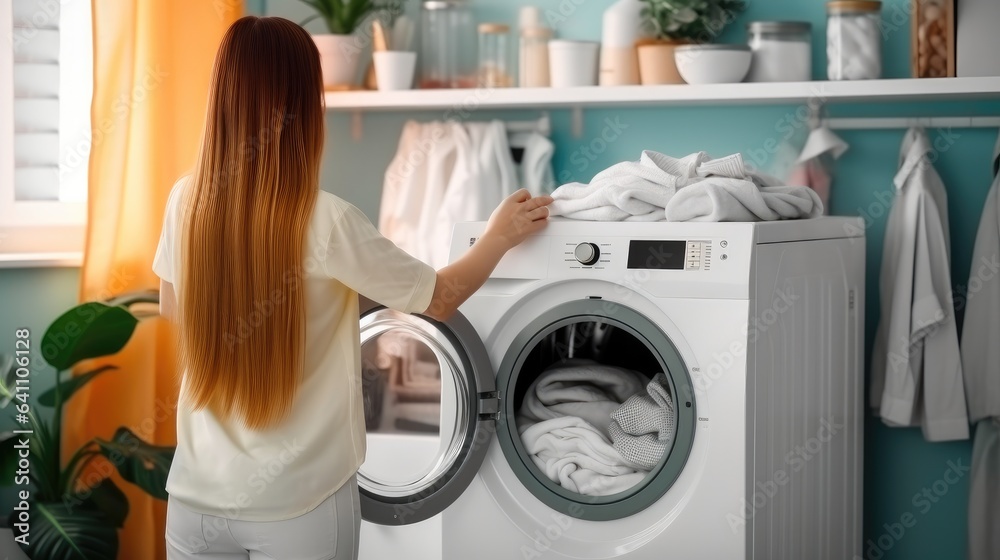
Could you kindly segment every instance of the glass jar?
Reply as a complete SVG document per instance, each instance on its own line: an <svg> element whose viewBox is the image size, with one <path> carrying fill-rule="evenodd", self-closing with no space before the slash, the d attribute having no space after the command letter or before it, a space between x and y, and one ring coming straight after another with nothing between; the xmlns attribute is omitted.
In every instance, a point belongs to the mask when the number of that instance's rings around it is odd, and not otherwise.
<svg viewBox="0 0 1000 560"><path fill-rule="evenodd" d="M749 45L753 53L752 64L746 81L759 82L809 81L812 75L811 58L811 26L809 22L786 21L758 21L747 24Z"/></svg>
<svg viewBox="0 0 1000 560"><path fill-rule="evenodd" d="M467 0L423 0L421 4L421 37L418 61L420 65L419 88L466 88L475 86L476 58L476 30L470 8Z"/></svg>
<svg viewBox="0 0 1000 560"><path fill-rule="evenodd" d="M882 2L862 0L837 0L826 3L828 17L827 26L827 40L828 80L850 80L879 79L882 72L880 15Z"/></svg>
<svg viewBox="0 0 1000 560"><path fill-rule="evenodd" d="M483 23L478 26L478 50L479 54L478 75L478 86L490 88L499 87L510 87L514 85L514 81L511 70L509 39L509 26L496 23Z"/></svg>

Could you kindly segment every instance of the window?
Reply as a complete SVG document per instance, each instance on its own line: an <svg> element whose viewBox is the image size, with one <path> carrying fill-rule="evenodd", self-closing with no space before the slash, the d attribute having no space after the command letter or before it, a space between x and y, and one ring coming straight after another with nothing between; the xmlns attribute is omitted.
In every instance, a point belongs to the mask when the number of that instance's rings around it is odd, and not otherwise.
<svg viewBox="0 0 1000 560"><path fill-rule="evenodd" d="M83 247L83 228L85 223L88 167L91 141L90 112L93 73L90 0L13 0L0 5L0 137L0 261L23 262L45 254L50 261L55 253L62 256L54 261L78 260Z"/></svg>

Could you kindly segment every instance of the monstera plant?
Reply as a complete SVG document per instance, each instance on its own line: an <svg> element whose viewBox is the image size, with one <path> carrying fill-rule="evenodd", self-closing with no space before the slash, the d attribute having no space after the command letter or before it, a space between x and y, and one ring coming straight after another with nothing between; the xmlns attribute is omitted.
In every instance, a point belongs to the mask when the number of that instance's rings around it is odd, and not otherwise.
<svg viewBox="0 0 1000 560"><path fill-rule="evenodd" d="M0 404L14 410L13 417L26 434L0 433L0 484L17 483L19 494L8 522L17 537L25 526L18 526L23 511L27 511L29 532L25 552L33 559L58 560L115 560L118 550L118 531L130 511L126 496L107 475L95 482L90 479L95 470L84 477L85 468L94 459L102 457L116 469L122 478L157 498L166 500L165 482L175 448L150 445L124 426L106 438L93 438L65 459L60 454L63 406L83 387L99 376L118 370L115 365L103 365L74 375L72 371L76 365L85 366L87 360L115 354L126 345L140 320L157 314L151 311L142 312L143 304L158 304L157 292L142 292L125 295L105 302L88 302L74 307L56 319L40 339L40 344L17 356L0 355ZM26 364L35 385L41 372L36 361L40 357L55 370L55 386L37 396L32 393L25 403L25 391L18 389L17 379L24 379ZM36 413L36 407L51 408L48 421ZM27 500L21 500L20 491L27 488L24 476L32 486ZM26 447L27 469L18 456ZM141 375L145 372L119 372L123 374Z"/></svg>

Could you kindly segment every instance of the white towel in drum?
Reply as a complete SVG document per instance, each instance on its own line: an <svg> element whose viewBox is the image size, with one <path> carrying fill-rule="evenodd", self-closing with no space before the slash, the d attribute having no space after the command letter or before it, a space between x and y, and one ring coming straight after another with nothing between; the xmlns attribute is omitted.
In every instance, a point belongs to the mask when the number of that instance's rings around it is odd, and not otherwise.
<svg viewBox="0 0 1000 560"><path fill-rule="evenodd" d="M614 449L618 450L626 463L639 469L652 470L668 451L673 441L675 432L675 412L672 399L667 389L667 380L665 374L659 373L647 385L647 394L637 394L630 397L613 413L609 430Z"/></svg>
<svg viewBox="0 0 1000 560"><path fill-rule="evenodd" d="M544 472L546 476L566 489L583 495L602 496L614 494L630 488L643 479L647 473L625 464L621 456L599 430L587 421L575 416L563 416L537 423L526 425L521 433L522 442L535 465Z"/></svg>
<svg viewBox="0 0 1000 560"><path fill-rule="evenodd" d="M612 413L617 410L626 399L633 395L644 391L648 378L632 370L599 364L589 360L572 360L567 363L546 370L529 387L521 404L516 420L518 427L564 416L580 417L596 427L605 438L610 438L608 429Z"/></svg>
<svg viewBox="0 0 1000 560"><path fill-rule="evenodd" d="M705 152L698 152L679 159L649 150L643 151L639 160L619 163L597 174L589 184L573 183L562 185L553 192L554 201L550 207L550 215L583 220L608 221L759 221L814 217L823 214L823 205L816 193L807 187L782 185L778 179L746 169L740 153L712 160Z"/></svg>

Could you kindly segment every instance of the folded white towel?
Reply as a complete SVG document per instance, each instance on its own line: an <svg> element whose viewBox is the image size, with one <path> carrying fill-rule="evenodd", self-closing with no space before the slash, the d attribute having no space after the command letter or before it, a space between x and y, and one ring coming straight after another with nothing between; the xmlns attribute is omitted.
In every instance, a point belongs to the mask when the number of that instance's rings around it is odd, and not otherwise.
<svg viewBox="0 0 1000 560"><path fill-rule="evenodd" d="M589 184L573 183L562 185L553 192L554 201L550 207L550 215L582 220L611 221L752 221L814 217L822 214L822 203L814 191L806 187L783 186L776 179L746 169L740 153L712 160L705 152L698 152L679 159L651 151L643 151L638 162L622 162L598 173Z"/></svg>

